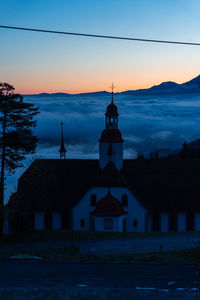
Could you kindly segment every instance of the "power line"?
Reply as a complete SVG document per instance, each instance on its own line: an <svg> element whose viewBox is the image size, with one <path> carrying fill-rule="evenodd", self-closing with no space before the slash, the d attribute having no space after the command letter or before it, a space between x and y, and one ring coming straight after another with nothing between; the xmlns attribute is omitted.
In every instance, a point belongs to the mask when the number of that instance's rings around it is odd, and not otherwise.
<svg viewBox="0 0 200 300"><path fill-rule="evenodd" d="M101 35L97 34L79 33L72 32L58 31L42 29L28 28L24 27L20 27L10 26L0 25L0 28L3 29L10 29L27 31L40 32L45 33L49 33L67 35L78 36L87 37L98 38L111 39L120 40L135 41L142 42L159 43L172 44L185 45L196 46L200 46L200 43L192 42L173 41L169 40L165 40L147 39L139 38L120 36Z"/></svg>

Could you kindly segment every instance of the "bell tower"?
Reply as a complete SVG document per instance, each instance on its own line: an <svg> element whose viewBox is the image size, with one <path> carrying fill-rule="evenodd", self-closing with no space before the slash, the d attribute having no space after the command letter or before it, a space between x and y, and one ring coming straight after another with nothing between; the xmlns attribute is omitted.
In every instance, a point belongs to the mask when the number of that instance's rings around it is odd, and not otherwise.
<svg viewBox="0 0 200 300"><path fill-rule="evenodd" d="M123 141L121 133L119 129L118 128L118 116L119 116L117 107L114 103L114 87L112 83L111 90L111 102L107 107L105 115L105 128L102 133L99 142L99 164L102 169L106 166L108 162L112 161L119 170L122 168L123 164Z"/></svg>
<svg viewBox="0 0 200 300"><path fill-rule="evenodd" d="M61 122L61 143L59 151L60 153L60 159L65 159L66 157L66 152L67 152L64 144L63 131L63 122Z"/></svg>

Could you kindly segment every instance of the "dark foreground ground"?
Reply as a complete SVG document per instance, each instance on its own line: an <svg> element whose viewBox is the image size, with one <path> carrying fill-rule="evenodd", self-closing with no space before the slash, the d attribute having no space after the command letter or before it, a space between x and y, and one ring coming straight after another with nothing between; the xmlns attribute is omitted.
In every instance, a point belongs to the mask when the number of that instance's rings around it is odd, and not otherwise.
<svg viewBox="0 0 200 300"><path fill-rule="evenodd" d="M45 262L14 262L2 261L0 264L0 299L62 299L71 300L86 299L88 300L93 299L97 300L134 299L200 299L199 293L200 281L199 271L200 267L189 264L161 263L89 263Z"/></svg>

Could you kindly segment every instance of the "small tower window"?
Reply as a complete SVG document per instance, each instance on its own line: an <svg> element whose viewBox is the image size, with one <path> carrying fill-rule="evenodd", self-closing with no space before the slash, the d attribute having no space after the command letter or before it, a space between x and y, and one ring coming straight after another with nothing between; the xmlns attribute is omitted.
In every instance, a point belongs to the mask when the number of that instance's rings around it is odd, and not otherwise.
<svg viewBox="0 0 200 300"><path fill-rule="evenodd" d="M128 207L128 198L126 194L123 194L121 198L121 203L123 207Z"/></svg>
<svg viewBox="0 0 200 300"><path fill-rule="evenodd" d="M92 194L90 198L90 206L92 207L96 206L96 195L94 194Z"/></svg>
<svg viewBox="0 0 200 300"><path fill-rule="evenodd" d="M85 226L85 220L84 219L80 219L80 226L83 227Z"/></svg>
<svg viewBox="0 0 200 300"><path fill-rule="evenodd" d="M133 227L135 227L135 229L138 225L138 223L137 219L134 219L133 222Z"/></svg>

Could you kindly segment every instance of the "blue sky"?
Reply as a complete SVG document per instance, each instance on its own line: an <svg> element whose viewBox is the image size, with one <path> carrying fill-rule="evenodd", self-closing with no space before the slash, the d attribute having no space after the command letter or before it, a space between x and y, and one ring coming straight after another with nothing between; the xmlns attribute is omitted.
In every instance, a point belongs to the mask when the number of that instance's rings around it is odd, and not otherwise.
<svg viewBox="0 0 200 300"><path fill-rule="evenodd" d="M2 45L1 50L1 60L0 81L6 81L13 84L20 93L54 92L63 91L71 93L99 90L107 90L113 80L119 91L147 87L165 81L171 80L181 83L199 74L200 65L199 54L199 47L153 44L74 37L6 30L0 29ZM199 19L200 5L199 0L170 0L166 1L148 0L83 1L79 0L70 1L62 0L56 1L48 0L1 0L0 15L1 24L4 25L41 28L98 34L118 35L157 39L166 39L198 42L199 38L200 18Z"/></svg>

